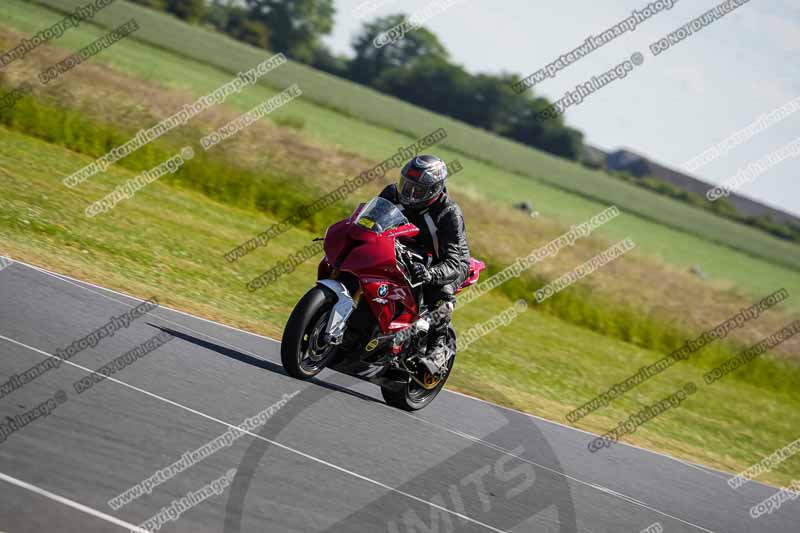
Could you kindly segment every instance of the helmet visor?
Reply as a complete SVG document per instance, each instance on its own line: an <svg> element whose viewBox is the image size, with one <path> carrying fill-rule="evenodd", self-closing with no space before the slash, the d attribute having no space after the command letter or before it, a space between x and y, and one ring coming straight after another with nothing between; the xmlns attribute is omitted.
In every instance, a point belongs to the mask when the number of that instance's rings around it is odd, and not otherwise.
<svg viewBox="0 0 800 533"><path fill-rule="evenodd" d="M398 184L398 193L402 202L412 204L422 202L427 200L430 198L433 187L423 185L417 182L403 176L400 176Z"/></svg>

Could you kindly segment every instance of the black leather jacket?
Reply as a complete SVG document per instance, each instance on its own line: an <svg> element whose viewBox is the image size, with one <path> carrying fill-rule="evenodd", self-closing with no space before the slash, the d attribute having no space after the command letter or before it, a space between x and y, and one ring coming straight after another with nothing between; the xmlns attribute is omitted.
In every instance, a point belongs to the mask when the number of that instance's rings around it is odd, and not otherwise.
<svg viewBox="0 0 800 533"><path fill-rule="evenodd" d="M399 206L410 222L419 228L420 232L414 240L434 255L433 265L430 270L432 277L431 284L443 286L450 284L459 285L468 277L470 262L470 253L467 242L465 226L462 213L459 207L448 195L446 189L432 205L418 211L407 208L400 204L397 194L397 184L390 184L379 195Z"/></svg>

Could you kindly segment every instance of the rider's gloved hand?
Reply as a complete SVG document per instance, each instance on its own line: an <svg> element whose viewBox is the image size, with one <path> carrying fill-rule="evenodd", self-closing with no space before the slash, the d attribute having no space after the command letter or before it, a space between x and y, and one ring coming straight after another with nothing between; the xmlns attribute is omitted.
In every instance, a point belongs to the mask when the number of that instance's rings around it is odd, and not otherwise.
<svg viewBox="0 0 800 533"><path fill-rule="evenodd" d="M411 268L412 278L424 284L429 283L432 279L432 275L429 269L424 265L420 263L415 262L411 264Z"/></svg>

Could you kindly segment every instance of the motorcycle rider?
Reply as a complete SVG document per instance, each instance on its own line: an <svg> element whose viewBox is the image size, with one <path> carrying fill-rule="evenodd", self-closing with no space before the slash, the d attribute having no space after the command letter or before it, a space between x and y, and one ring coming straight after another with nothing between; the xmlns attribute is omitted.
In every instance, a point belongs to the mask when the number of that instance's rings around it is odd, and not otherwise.
<svg viewBox="0 0 800 533"><path fill-rule="evenodd" d="M441 159L432 155L420 155L410 160L403 168L398 182L389 185L380 193L381 197L394 203L421 232L413 239L434 257L430 267L416 262L412 264L412 276L415 281L423 283L424 299L432 310L433 319L429 329L427 351L419 360L434 377L442 372L448 359L446 336L455 302L455 291L467 278L470 265L470 254L467 242L465 226L461 210L446 191L447 167Z"/></svg>

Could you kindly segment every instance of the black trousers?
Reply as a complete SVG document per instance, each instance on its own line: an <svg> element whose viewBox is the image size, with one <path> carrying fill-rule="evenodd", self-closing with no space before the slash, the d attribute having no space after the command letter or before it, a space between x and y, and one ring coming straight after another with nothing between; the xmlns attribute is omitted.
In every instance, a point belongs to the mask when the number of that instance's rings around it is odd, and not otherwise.
<svg viewBox="0 0 800 533"><path fill-rule="evenodd" d="M451 322L452 312L456 301L454 283L442 286L430 285L424 287L423 291L425 304L432 313L432 318L429 333L429 342L438 336L446 333L447 329Z"/></svg>

